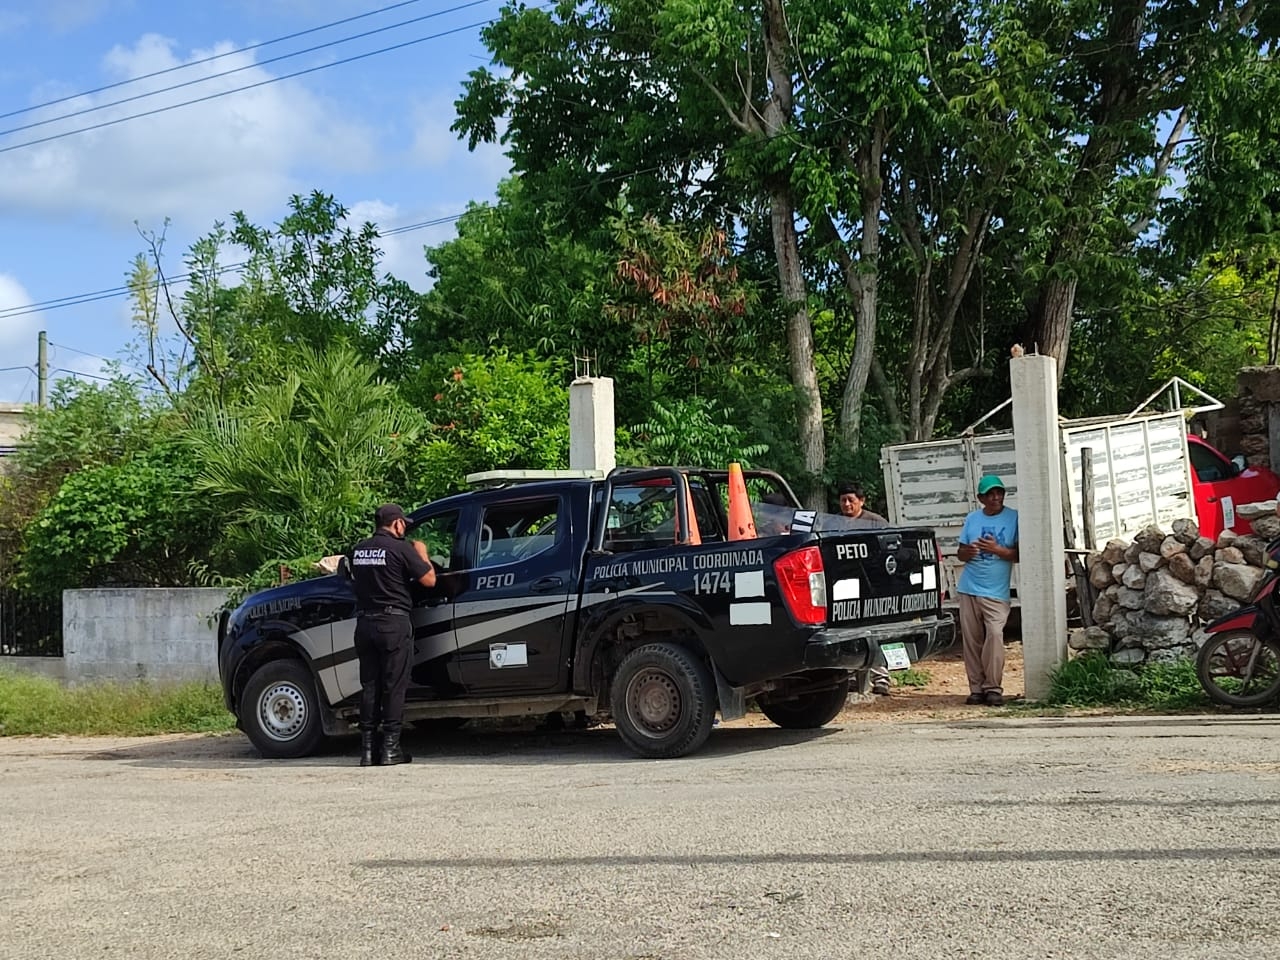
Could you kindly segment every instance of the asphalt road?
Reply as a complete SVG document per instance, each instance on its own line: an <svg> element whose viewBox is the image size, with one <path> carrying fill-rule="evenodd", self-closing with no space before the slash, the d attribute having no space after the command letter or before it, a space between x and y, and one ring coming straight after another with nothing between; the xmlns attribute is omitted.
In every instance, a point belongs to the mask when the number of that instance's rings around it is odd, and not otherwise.
<svg viewBox="0 0 1280 960"><path fill-rule="evenodd" d="M353 746L301 762L263 762L242 739L0 740L0 957L262 958L433 957L497 958L830 958L835 957L1274 958L1280 948L1280 720L1131 718L852 725L801 735L765 728L720 728L700 756L662 763L632 760L609 730L544 735L493 733L414 743L426 755L406 768L359 769Z"/></svg>

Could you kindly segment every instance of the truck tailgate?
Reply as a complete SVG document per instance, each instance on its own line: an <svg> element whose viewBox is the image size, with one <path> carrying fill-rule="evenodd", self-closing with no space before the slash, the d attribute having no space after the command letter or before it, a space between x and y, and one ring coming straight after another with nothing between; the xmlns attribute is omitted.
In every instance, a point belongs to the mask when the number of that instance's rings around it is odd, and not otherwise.
<svg viewBox="0 0 1280 960"><path fill-rule="evenodd" d="M932 531L925 529L878 529L818 532L828 595L828 624L835 626L903 621L940 614L941 587L936 544Z"/></svg>

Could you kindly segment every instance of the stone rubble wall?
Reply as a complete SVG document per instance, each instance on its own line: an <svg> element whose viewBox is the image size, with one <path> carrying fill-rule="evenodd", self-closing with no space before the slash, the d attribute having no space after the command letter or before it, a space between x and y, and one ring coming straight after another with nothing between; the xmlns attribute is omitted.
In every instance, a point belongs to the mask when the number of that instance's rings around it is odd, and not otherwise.
<svg viewBox="0 0 1280 960"><path fill-rule="evenodd" d="M1073 651L1092 650L1106 652L1114 663L1125 665L1171 661L1194 655L1203 641L1202 625L1242 606L1263 576L1267 542L1280 536L1280 518L1276 514L1276 500L1237 506L1237 516L1250 524L1252 532L1244 535L1225 530L1216 541L1200 536L1196 522L1189 519L1174 520L1168 533L1153 525L1144 528L1131 542L1113 540L1087 557L1088 577L1098 594L1092 610L1094 626L1071 631L1068 642Z"/></svg>

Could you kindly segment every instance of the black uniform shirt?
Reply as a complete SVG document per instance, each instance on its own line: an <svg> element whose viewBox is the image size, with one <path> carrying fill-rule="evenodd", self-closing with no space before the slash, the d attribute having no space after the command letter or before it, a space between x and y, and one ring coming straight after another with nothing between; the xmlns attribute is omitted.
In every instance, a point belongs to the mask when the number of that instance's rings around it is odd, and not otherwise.
<svg viewBox="0 0 1280 960"><path fill-rule="evenodd" d="M371 537L356 544L352 551L350 560L359 613L381 613L388 607L404 613L410 612L412 605L411 585L431 570L409 543L392 535L389 531L379 530Z"/></svg>

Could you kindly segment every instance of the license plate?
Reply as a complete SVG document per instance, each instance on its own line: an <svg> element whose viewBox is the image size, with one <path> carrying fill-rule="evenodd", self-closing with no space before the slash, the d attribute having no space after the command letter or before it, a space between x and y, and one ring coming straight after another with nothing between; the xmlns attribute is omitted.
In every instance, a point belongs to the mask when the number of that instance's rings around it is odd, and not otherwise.
<svg viewBox="0 0 1280 960"><path fill-rule="evenodd" d="M886 659L886 664L889 670L897 670L908 669L911 664L910 657L903 642L882 645L881 649Z"/></svg>

